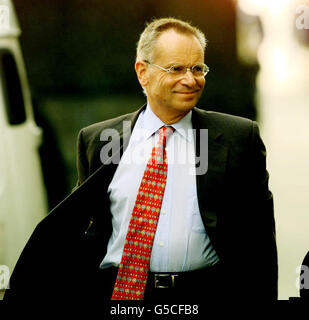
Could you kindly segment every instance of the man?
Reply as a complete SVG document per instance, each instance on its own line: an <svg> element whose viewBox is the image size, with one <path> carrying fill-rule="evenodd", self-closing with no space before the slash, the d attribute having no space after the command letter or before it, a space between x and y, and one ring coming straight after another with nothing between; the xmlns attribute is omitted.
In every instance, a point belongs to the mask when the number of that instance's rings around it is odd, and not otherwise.
<svg viewBox="0 0 309 320"><path fill-rule="evenodd" d="M204 63L205 37L198 29L180 20L169 18L155 20L146 27L139 40L135 67L138 79L147 97L147 104L136 112L95 124L81 130L78 139L78 184L74 192L54 209L37 227L22 254L13 274L8 297L20 297L24 294L34 297L50 296L67 298L73 296L112 299L160 299L257 298L277 299L277 257L272 195L268 188L268 175L265 162L266 152L256 123L243 118L197 109L196 105L202 93L208 68ZM131 156L141 154L146 161L133 161ZM186 150L186 162L177 161L183 156L182 147ZM193 158L197 163L188 160Z"/></svg>

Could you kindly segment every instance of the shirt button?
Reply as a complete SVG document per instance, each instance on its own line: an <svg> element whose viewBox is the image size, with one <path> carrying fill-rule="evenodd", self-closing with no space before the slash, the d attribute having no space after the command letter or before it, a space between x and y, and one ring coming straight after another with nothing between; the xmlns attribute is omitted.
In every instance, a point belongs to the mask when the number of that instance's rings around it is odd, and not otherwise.
<svg viewBox="0 0 309 320"><path fill-rule="evenodd" d="M164 214L166 214L166 210L162 210L162 214L166 215Z"/></svg>
<svg viewBox="0 0 309 320"><path fill-rule="evenodd" d="M160 242L159 246L160 245L162 248L164 246L164 242Z"/></svg>

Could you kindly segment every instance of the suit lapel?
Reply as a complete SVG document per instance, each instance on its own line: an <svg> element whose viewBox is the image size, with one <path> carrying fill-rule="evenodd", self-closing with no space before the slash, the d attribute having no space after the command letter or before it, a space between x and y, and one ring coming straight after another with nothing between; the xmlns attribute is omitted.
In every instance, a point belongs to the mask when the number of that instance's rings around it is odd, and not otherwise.
<svg viewBox="0 0 309 320"><path fill-rule="evenodd" d="M195 143L196 157L198 157L200 152L201 145L206 142L200 140L200 133L199 129L208 129L208 168L206 173L202 175L197 175L196 178L198 198L199 207L202 219L204 223L206 231L215 243L213 236L217 222L217 209L222 197L221 198L222 193L227 160L228 148L220 143L220 138L222 134L219 129L215 127L212 121L210 121L211 114L202 111L196 108L192 109L192 120L193 128L196 129L196 139Z"/></svg>

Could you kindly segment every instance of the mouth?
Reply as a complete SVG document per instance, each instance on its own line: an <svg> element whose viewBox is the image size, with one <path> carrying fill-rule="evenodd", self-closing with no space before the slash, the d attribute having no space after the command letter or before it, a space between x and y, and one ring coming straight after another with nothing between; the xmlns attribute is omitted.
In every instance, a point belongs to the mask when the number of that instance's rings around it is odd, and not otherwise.
<svg viewBox="0 0 309 320"><path fill-rule="evenodd" d="M194 90L196 91L186 92L174 92L177 94L188 95L192 95L198 92L200 90Z"/></svg>

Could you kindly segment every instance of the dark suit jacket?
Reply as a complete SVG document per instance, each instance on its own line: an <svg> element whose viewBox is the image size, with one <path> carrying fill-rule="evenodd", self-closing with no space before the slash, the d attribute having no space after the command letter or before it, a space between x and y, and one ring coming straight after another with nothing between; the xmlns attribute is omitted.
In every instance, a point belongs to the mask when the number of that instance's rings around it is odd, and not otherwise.
<svg viewBox="0 0 309 320"><path fill-rule="evenodd" d="M268 187L268 174L266 170L266 152L256 123L250 120L221 113L208 112L195 108L192 111L193 128L197 129L196 151L199 155L199 128L208 129L208 169L205 175L197 175L198 201L202 219L207 233L222 263L223 269L221 280L222 291L227 298L266 298L277 299L277 256L272 194ZM7 290L6 298L41 297L55 296L60 297L87 297L91 290L92 280L106 252L108 240L112 232L111 217L107 188L117 167L114 163L102 164L100 160L100 151L106 142L100 140L101 131L108 128L114 128L120 133L119 137L112 140L113 146L120 152L113 156L119 158L123 153L129 132L123 132L123 121L132 121L131 130L144 107L135 112L95 124L81 130L78 139L78 181L77 188L39 223L23 251L12 275L10 283L11 289Z"/></svg>

